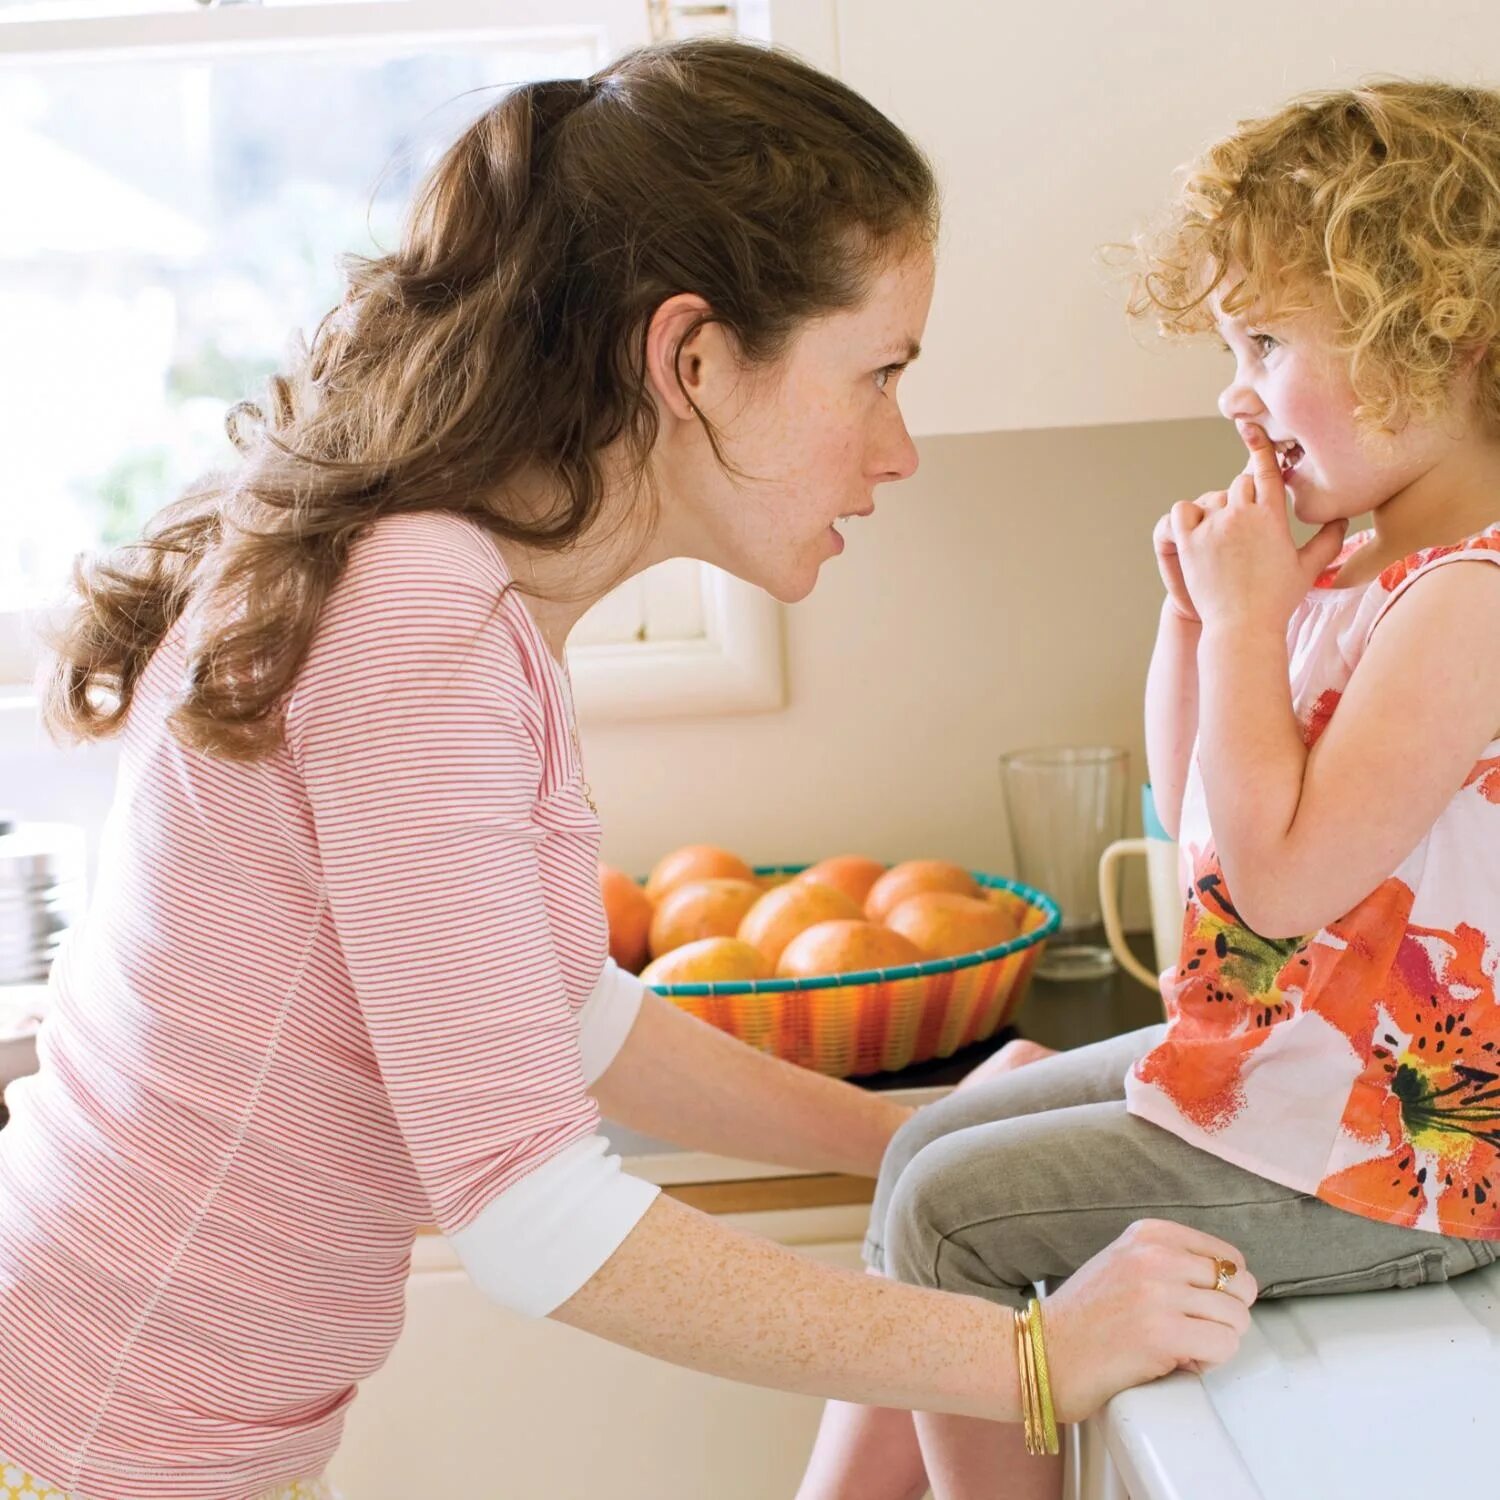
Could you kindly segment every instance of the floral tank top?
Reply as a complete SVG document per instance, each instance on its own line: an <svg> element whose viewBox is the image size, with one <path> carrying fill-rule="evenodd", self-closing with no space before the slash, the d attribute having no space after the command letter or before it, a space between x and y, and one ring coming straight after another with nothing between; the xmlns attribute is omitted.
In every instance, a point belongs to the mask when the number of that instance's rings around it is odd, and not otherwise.
<svg viewBox="0 0 1500 1500"><path fill-rule="evenodd" d="M1184 794L1179 843L1187 906L1180 962L1161 981L1169 1025L1163 1041L1137 1064L1125 1086L1129 1110L1216 1156L1357 1214L1454 1236L1500 1240L1500 1006L1495 989L1500 957L1500 743L1493 740L1423 840L1387 879L1342 919L1304 938L1264 939L1241 923L1217 859L1196 750ZM1422 551L1394 564L1366 586L1335 588L1338 572L1370 534L1351 540L1290 619L1289 648L1294 707L1309 748L1326 728L1379 620L1418 577L1455 561L1500 562L1499 524L1459 544Z"/></svg>

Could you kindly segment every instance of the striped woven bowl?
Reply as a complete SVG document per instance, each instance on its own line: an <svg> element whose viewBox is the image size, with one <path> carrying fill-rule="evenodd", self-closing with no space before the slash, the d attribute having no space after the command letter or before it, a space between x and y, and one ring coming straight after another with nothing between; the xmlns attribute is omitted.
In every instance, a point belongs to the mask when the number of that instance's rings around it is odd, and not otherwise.
<svg viewBox="0 0 1500 1500"><path fill-rule="evenodd" d="M884 969L818 977L652 986L680 1007L762 1051L830 1076L849 1077L905 1068L914 1063L941 1058L995 1033L1017 1013L1038 957L1060 924L1060 910L1050 896L1006 877L971 872L985 891L1008 892L1025 900L1027 914L1021 935L1003 944L961 956ZM756 876L791 878L807 865L757 867Z"/></svg>

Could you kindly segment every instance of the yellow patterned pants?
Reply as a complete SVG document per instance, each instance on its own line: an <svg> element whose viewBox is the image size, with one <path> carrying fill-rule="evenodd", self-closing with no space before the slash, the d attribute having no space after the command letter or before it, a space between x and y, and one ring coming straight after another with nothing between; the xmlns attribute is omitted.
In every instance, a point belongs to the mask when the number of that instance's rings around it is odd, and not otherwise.
<svg viewBox="0 0 1500 1500"><path fill-rule="evenodd" d="M67 1494L38 1479L0 1456L0 1500L82 1500L79 1496ZM313 1479L280 1486L263 1494L259 1500L339 1500L336 1493L323 1479Z"/></svg>

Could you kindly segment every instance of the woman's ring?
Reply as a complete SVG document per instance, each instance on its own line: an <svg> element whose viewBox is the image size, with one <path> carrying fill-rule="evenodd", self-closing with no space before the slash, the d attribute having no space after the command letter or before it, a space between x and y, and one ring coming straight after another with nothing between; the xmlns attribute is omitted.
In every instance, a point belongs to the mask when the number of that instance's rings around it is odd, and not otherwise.
<svg viewBox="0 0 1500 1500"><path fill-rule="evenodd" d="M1225 1258L1215 1258L1214 1265L1216 1274L1213 1290L1221 1292L1228 1292L1231 1279L1237 1274L1237 1266L1233 1261Z"/></svg>

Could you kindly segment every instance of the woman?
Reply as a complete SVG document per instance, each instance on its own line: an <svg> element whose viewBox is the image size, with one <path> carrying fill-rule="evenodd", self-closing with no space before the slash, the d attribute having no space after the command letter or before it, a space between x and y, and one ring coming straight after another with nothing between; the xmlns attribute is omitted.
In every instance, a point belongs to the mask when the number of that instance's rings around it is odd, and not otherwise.
<svg viewBox="0 0 1500 1500"><path fill-rule="evenodd" d="M708 1372L850 1400L1018 1419L1022 1395L1010 1315L986 1303L835 1271L717 1223L620 1174L597 1130L598 1114L685 1144L802 1167L873 1174L906 1109L761 1056L675 1010L609 964L595 873L599 834L578 754L562 647L588 605L632 573L672 555L703 559L794 602L841 546L834 525L917 463L894 398L921 336L931 290L936 191L926 162L890 122L838 83L777 52L706 40L633 54L590 79L519 88L468 129L431 173L396 252L350 266L348 295L240 437L244 459L159 518L146 538L84 574L48 704L53 725L78 737L123 733L122 774L91 913L59 968L40 1075L15 1091L0 1156L0 1465L99 1500L233 1500L308 1492L336 1446L344 1407L395 1341L414 1229L436 1221L481 1287L506 1304ZM1050 1304L1047 1331L1059 1416L1080 1417L1125 1385L1233 1351L1254 1285L1242 1272L1206 1319L1185 1311L1232 1249L1162 1225L1131 1232Z"/></svg>

